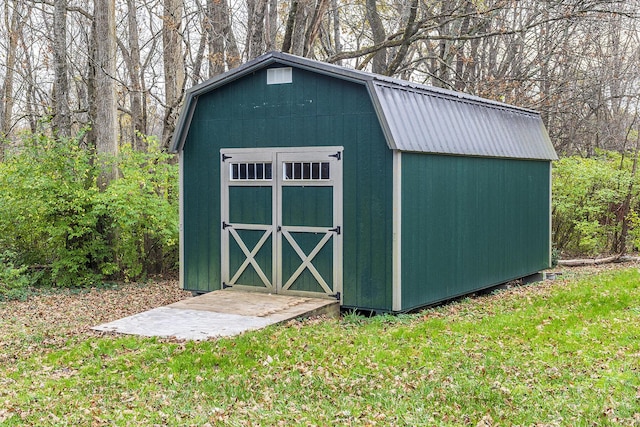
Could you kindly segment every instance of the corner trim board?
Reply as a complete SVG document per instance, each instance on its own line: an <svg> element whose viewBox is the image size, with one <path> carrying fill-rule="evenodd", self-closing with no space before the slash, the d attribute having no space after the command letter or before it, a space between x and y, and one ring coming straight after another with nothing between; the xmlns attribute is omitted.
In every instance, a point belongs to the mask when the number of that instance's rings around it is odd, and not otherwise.
<svg viewBox="0 0 640 427"><path fill-rule="evenodd" d="M185 289L186 284L184 279L185 273L185 268L184 264L185 260L184 229L184 152L180 151L178 155L179 173L179 284L181 289Z"/></svg>
<svg viewBox="0 0 640 427"><path fill-rule="evenodd" d="M398 150L393 150L393 193L392 197L393 209L392 241L393 239L392 252L392 307L393 311L402 311L402 286L401 282L402 272L401 239L402 233L402 226L401 222L402 212L402 153Z"/></svg>

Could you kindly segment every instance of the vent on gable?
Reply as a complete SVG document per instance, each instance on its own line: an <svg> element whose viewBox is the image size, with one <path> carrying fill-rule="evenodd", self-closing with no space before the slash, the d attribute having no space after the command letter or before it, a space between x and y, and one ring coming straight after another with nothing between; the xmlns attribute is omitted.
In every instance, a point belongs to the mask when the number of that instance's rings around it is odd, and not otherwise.
<svg viewBox="0 0 640 427"><path fill-rule="evenodd" d="M284 67L282 68L273 68L267 70L267 85L281 84L292 83L292 67Z"/></svg>

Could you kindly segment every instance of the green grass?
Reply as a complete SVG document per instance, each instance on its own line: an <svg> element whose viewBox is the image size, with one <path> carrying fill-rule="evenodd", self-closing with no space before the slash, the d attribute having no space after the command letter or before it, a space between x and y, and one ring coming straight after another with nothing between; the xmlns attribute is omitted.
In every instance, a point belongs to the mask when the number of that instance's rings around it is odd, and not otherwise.
<svg viewBox="0 0 640 427"><path fill-rule="evenodd" d="M316 320L296 322L217 341L183 343L133 337L76 337L40 343L41 350L0 365L0 425L328 425L510 425L563 426L640 425L640 273L635 269L599 274L588 278L528 286L455 303L411 315L366 317L349 314L338 320Z"/></svg>

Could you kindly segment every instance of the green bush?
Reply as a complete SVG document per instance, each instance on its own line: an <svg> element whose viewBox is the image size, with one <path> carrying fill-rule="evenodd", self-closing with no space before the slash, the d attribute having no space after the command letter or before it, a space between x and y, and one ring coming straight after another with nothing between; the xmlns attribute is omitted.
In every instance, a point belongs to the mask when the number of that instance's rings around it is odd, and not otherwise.
<svg viewBox="0 0 640 427"><path fill-rule="evenodd" d="M553 226L554 244L561 253L573 255L579 254L594 255L610 252L620 243L622 222L625 217L624 204L632 178L630 159L623 159L619 153L609 152L599 152L596 158L583 158L575 156L562 158L553 164ZM637 207L638 184L632 186L632 201L626 218L633 219ZM632 238L639 233L633 228L638 222L628 221L632 228L629 234Z"/></svg>
<svg viewBox="0 0 640 427"><path fill-rule="evenodd" d="M21 298L28 287L34 283L34 277L30 274L28 266L18 264L16 253L7 250L0 254L0 300L7 299L16 299Z"/></svg>
<svg viewBox="0 0 640 427"><path fill-rule="evenodd" d="M92 285L106 279L138 279L148 273L162 272L175 267L177 255L178 228L177 195L177 166L170 164L168 155L161 152L151 139L149 152L139 153L125 147L118 158L112 159L120 171L120 177L112 181L105 191L99 191L95 181L99 171L90 151L80 148L79 139L58 140L42 135L24 135L18 152L9 154L4 162L0 162L0 252L11 251L15 265L28 267L16 269L23 275L36 271L35 284L63 287Z"/></svg>
<svg viewBox="0 0 640 427"><path fill-rule="evenodd" d="M113 256L108 264L102 266L104 275L119 271L124 279L136 279L148 273L157 273L177 268L178 238L178 205L177 166L170 163L170 155L160 152L156 139L148 138L149 152L138 152L124 146L117 161L120 177L111 183L105 191L99 195L96 211L104 218L108 218L105 230L112 243Z"/></svg>

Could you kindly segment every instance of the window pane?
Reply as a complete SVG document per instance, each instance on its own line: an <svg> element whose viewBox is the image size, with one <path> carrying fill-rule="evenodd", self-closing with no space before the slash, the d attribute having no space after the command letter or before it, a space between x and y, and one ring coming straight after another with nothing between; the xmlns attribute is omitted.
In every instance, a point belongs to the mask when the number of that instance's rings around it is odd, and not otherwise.
<svg viewBox="0 0 640 427"><path fill-rule="evenodd" d="M330 179L329 168L329 162L322 162L321 167L321 179Z"/></svg>
<svg viewBox="0 0 640 427"><path fill-rule="evenodd" d="M272 168L271 163L234 163L230 165L230 180L244 180L248 181L253 180L272 180Z"/></svg>
<svg viewBox="0 0 640 427"><path fill-rule="evenodd" d="M311 179L311 164L309 163L305 163L303 164L302 179L308 180Z"/></svg>
<svg viewBox="0 0 640 427"><path fill-rule="evenodd" d="M294 179L300 179L302 178L301 169L301 163L294 163L294 170L293 175Z"/></svg>
<svg viewBox="0 0 640 427"><path fill-rule="evenodd" d="M314 162L311 166L312 171L311 172L311 179L316 180L320 179L320 165L318 162Z"/></svg>

